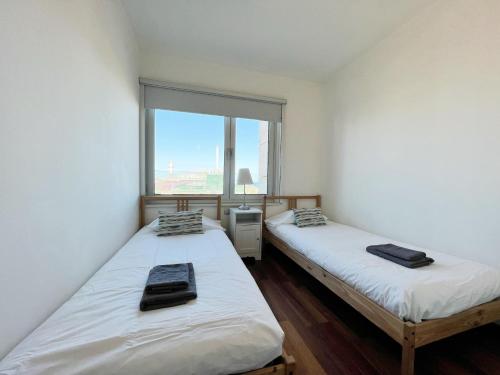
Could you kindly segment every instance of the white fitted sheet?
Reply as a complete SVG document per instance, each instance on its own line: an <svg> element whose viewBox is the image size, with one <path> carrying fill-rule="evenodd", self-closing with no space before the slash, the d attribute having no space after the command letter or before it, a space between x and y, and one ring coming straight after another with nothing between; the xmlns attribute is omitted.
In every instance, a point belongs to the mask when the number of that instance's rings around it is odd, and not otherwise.
<svg viewBox="0 0 500 375"><path fill-rule="evenodd" d="M144 227L72 297L38 328L8 354L0 363L0 374L189 374L222 374L242 372L261 367L282 354L283 332L253 279L222 230L210 230L205 233L170 237L157 237L150 228ZM199 298L184 305L141 313L138 307L149 270L156 264L193 262Z"/></svg>
<svg viewBox="0 0 500 375"><path fill-rule="evenodd" d="M292 224L283 224L276 227L267 227L271 232L290 246L327 271L348 284L402 319L417 323L427 319L446 317L500 297L500 271L492 267L439 252L427 250L376 235L348 226L329 221L326 226L300 228ZM397 245L423 251L436 260L432 265L416 269L409 269L366 252L366 246L386 243L393 243Z"/></svg>

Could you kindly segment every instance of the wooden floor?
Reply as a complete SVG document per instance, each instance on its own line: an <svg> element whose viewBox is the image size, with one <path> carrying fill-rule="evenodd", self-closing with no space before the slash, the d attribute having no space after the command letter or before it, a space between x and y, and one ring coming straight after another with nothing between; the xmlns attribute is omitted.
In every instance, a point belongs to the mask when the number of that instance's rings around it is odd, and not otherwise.
<svg viewBox="0 0 500 375"><path fill-rule="evenodd" d="M286 335L285 349L294 356L297 362L296 375L348 374L399 374L401 347L389 337L277 250L268 245L264 249L263 260L254 263L246 262L249 268ZM452 375L471 374L500 374L500 325L490 324L418 349L416 353L416 374L448 374Z"/></svg>

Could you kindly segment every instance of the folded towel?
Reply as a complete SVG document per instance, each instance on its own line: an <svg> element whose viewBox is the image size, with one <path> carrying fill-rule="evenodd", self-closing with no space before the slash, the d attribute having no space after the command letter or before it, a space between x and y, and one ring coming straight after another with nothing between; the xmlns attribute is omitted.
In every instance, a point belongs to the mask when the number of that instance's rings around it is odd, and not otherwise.
<svg viewBox="0 0 500 375"><path fill-rule="evenodd" d="M425 252L413 250L405 248L392 244L384 244L382 245L376 245L368 246L367 249L369 248L404 260L409 261L414 261L421 260L427 257Z"/></svg>
<svg viewBox="0 0 500 375"><path fill-rule="evenodd" d="M165 293L186 289L189 283L189 268L187 263L181 264L158 265L152 268L149 273L148 279L146 283L146 292L150 294Z"/></svg>
<svg viewBox="0 0 500 375"><path fill-rule="evenodd" d="M381 252L369 247L366 248L366 251L370 253L380 257L398 264L408 268L417 268L429 265L434 262L434 259L428 257L418 260L414 261L410 261L399 258L386 253Z"/></svg>
<svg viewBox="0 0 500 375"><path fill-rule="evenodd" d="M197 297L195 277L194 271L192 263L187 263L188 268L189 282L186 289L162 294L154 293L156 294L149 294L145 288L140 304L140 310L145 311L157 309L165 307L178 306L176 305L184 304L188 301Z"/></svg>

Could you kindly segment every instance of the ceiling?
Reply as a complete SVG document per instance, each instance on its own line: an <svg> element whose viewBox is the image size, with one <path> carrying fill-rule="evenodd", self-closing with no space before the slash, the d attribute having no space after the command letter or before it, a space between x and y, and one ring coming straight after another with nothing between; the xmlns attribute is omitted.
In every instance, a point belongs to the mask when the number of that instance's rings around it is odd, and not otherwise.
<svg viewBox="0 0 500 375"><path fill-rule="evenodd" d="M422 7L434 0L202 0L122 0L134 26L141 49L179 57L242 67L253 70L317 81L325 80L330 74L361 52L381 39L397 26L405 22Z"/></svg>

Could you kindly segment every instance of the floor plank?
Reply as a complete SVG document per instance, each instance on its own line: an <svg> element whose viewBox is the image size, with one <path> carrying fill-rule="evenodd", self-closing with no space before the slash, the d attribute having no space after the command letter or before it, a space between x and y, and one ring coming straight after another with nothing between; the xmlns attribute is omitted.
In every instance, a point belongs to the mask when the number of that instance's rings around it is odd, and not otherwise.
<svg viewBox="0 0 500 375"><path fill-rule="evenodd" d="M301 335L296 330L293 324L286 320L280 323L287 338L285 345L285 350L289 353L293 353L294 356L297 362L297 373L312 375L322 375L326 373L314 355L310 350L309 346L305 343Z"/></svg>
<svg viewBox="0 0 500 375"><path fill-rule="evenodd" d="M390 375L399 373L401 349L397 343L276 249L268 245L264 249L263 261L245 262L286 334L285 349L296 358L297 365L296 375L336 374L347 375L371 375L379 374ZM416 374L463 375L500 375L500 325L490 324L420 348L416 352Z"/></svg>

